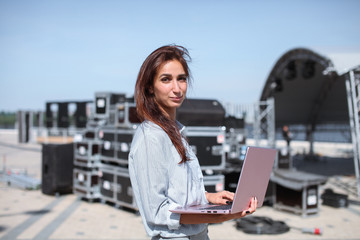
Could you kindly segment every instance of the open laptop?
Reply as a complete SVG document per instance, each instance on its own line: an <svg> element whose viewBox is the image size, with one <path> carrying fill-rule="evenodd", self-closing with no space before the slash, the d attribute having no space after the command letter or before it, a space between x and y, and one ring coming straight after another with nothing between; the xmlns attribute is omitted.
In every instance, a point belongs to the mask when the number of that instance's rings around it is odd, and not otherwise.
<svg viewBox="0 0 360 240"><path fill-rule="evenodd" d="M195 205L182 207L178 207L169 211L176 213L180 213L184 214L186 213L217 214L231 214L240 212L248 209L251 198L256 197L258 201L258 207L262 206L275 159L277 150L276 149L256 147L247 147L247 149L245 157L232 204L226 205L215 205L211 204L201 205Z"/></svg>

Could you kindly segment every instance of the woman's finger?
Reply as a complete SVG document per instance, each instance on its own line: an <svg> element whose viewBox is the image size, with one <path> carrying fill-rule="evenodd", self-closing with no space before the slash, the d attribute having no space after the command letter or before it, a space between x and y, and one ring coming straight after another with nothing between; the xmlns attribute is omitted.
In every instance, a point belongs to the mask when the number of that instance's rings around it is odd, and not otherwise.
<svg viewBox="0 0 360 240"><path fill-rule="evenodd" d="M257 202L258 202L255 196L253 199L252 197L251 204L251 205L248 211L251 213L255 212L257 207Z"/></svg>

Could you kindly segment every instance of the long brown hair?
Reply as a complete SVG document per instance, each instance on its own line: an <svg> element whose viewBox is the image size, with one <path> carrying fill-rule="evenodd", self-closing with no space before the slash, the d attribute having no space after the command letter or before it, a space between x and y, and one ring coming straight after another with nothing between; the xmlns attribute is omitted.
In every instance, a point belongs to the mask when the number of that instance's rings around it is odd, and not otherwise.
<svg viewBox="0 0 360 240"><path fill-rule="evenodd" d="M176 123L163 113L155 99L154 94L150 91L153 89L154 79L159 69L164 63L172 60L176 60L180 62L190 83L190 70L187 63L191 61L191 58L186 48L176 45L167 45L159 48L152 52L145 60L140 69L137 79L134 97L135 97L137 113L142 122L144 120L149 120L160 126L168 135L181 157L181 163L187 162L186 150L182 142L182 138Z"/></svg>

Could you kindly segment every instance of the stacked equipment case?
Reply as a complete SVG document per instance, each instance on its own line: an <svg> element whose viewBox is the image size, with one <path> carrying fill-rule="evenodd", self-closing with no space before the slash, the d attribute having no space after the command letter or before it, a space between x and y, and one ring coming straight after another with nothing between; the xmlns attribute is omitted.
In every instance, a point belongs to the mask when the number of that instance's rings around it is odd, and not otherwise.
<svg viewBox="0 0 360 240"><path fill-rule="evenodd" d="M86 128L80 137L75 138L74 145L74 160L73 183L73 192L78 195L91 201L101 198L100 191L100 177L101 173L100 171L101 163L100 161L102 141L99 136L100 127L93 123L88 123Z"/></svg>
<svg viewBox="0 0 360 240"><path fill-rule="evenodd" d="M128 156L133 135L139 122L135 114L135 104L132 98L127 98L124 93L99 92L95 94L95 108L94 115L90 119L85 129L74 144L74 184L73 189L74 193L85 199L91 200L99 200L112 203L118 206L137 209L133 196L128 171Z"/></svg>
<svg viewBox="0 0 360 240"><path fill-rule="evenodd" d="M138 210L133 195L128 169L128 156L132 139L137 127L140 122L136 114L136 106L133 98L127 98L124 93L98 92L95 96L95 110L86 127L79 138L74 144L74 182L73 189L74 193L88 200L98 199L104 202L109 202L117 206ZM225 117L225 110L217 100L186 99L177 112L177 120L186 126L184 134L198 158L204 177L204 183L206 191L213 192L221 191L227 188L225 184L225 172L233 171L239 169L237 165L241 164L241 146L245 138L244 126L241 126L241 119ZM232 164L236 168L229 168L227 161L232 158Z"/></svg>

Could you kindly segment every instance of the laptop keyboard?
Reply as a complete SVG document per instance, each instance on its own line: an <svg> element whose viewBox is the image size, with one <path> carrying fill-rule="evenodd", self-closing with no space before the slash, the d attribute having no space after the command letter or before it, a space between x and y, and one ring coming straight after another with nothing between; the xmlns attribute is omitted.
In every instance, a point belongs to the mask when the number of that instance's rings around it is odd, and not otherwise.
<svg viewBox="0 0 360 240"><path fill-rule="evenodd" d="M226 210L231 209L232 206L230 205L216 205L218 206L208 207L200 208L200 210L208 210L206 209L215 210Z"/></svg>

